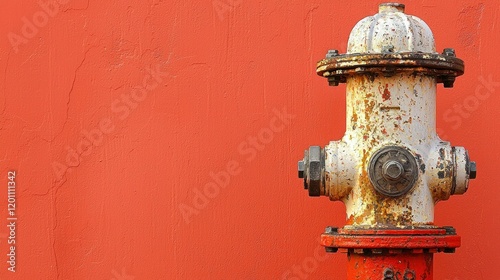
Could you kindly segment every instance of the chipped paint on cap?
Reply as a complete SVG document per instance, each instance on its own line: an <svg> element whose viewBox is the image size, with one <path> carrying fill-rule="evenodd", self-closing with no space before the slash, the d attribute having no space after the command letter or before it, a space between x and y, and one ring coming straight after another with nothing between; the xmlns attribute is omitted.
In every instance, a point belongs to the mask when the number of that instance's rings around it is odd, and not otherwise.
<svg viewBox="0 0 500 280"><path fill-rule="evenodd" d="M432 32L426 23L419 18L414 16L405 14L404 11L405 5L397 3L384 3L379 6L379 13L365 18L358 22L350 34L348 45L348 53L382 53L389 49L393 52L413 52L436 53L434 38Z"/></svg>

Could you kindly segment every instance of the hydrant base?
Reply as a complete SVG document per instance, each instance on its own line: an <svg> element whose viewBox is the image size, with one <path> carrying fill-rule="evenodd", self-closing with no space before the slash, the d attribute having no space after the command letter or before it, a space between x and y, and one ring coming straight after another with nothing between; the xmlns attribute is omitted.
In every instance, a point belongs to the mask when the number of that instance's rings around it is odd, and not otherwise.
<svg viewBox="0 0 500 280"><path fill-rule="evenodd" d="M345 252L348 256L348 280L355 279L411 280L422 279L428 280L432 279L433 254L438 252L453 253L460 245L461 239L452 227L433 227L398 229L381 229L367 228L359 229L348 227L340 229L329 227L321 237L321 244L325 247L327 252Z"/></svg>
<svg viewBox="0 0 500 280"><path fill-rule="evenodd" d="M411 253L393 254L362 254L348 253L347 278L349 280L359 279L368 280L397 280L433 280L432 270L433 272L433 254L429 253L415 254Z"/></svg>

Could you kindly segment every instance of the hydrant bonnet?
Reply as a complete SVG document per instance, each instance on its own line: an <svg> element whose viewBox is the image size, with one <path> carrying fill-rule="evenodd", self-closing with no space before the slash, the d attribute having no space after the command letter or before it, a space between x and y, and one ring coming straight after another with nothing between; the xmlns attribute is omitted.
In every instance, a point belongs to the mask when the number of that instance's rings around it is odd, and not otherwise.
<svg viewBox="0 0 500 280"><path fill-rule="evenodd" d="M390 3L384 3L379 6L379 13L365 18L356 24L352 30L349 39L347 53L378 53L393 52L400 53L411 52L436 53L434 38L432 32L427 24L419 18L415 16L404 14L404 4Z"/></svg>

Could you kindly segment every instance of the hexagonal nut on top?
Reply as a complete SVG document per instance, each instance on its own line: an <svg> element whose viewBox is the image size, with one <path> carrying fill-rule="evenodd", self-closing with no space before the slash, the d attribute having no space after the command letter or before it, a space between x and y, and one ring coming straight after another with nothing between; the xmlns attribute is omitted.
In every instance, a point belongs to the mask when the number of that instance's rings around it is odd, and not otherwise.
<svg viewBox="0 0 500 280"><path fill-rule="evenodd" d="M304 179L304 188L308 190L310 196L320 196L322 193L322 188L324 185L324 150L319 146L311 146L304 154L304 158L298 162L298 177Z"/></svg>

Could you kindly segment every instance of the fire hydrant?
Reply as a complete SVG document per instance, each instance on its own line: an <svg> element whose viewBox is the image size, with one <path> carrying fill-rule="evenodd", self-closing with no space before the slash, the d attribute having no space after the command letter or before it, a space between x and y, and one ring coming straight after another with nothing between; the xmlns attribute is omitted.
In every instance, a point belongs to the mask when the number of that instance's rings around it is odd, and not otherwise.
<svg viewBox="0 0 500 280"><path fill-rule="evenodd" d="M452 195L464 194L468 188L469 180L476 178L476 163L470 160L466 148L454 147L439 138L436 132L436 88L438 83L442 83L446 89L452 87L456 78L464 73L464 62L456 57L454 49L445 49L441 54L436 52L433 34L425 22L418 18L404 13L404 4L384 3L379 6L379 13L362 19L351 31L346 54L341 54L336 50L328 51L326 58L318 62L317 74L328 79L330 87L346 82L346 133L340 141L332 141L324 148L311 145L298 165L299 173L310 196L327 196L333 201L342 201L346 206L346 224L343 228L327 227L320 240L328 252L345 252L348 256L347 279L389 279L413 280L432 279L433 254L438 252L453 253L461 241L453 227L441 227L434 225L434 207L437 202L448 199Z"/></svg>

